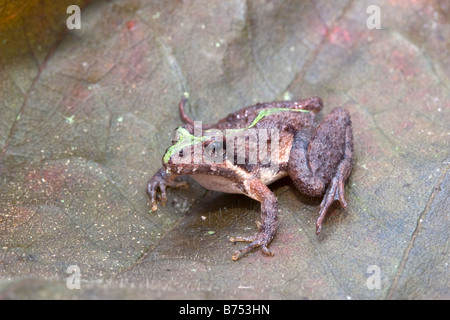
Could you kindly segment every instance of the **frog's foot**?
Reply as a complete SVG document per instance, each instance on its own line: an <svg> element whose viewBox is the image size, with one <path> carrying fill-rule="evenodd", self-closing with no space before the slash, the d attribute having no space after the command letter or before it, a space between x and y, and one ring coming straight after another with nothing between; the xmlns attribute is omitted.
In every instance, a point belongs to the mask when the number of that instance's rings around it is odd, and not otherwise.
<svg viewBox="0 0 450 320"><path fill-rule="evenodd" d="M166 191L166 187L176 188L183 187L187 188L188 184L184 181L177 181L169 178L163 167L147 182L147 193L149 194L151 202L151 207L152 211L157 211L157 204L156 200L158 199L162 204L164 206L167 200ZM161 194L157 195L157 192L158 188Z"/></svg>
<svg viewBox="0 0 450 320"><path fill-rule="evenodd" d="M319 216L316 222L316 234L318 235L321 231L322 227L322 223L332 204L337 200L340 204L341 208L347 208L347 202L345 199L344 184L346 180L350 174L352 166L352 143L347 143L343 160L338 166L337 171L327 187L326 191L320 206ZM351 141L351 128L347 128L347 141Z"/></svg>
<svg viewBox="0 0 450 320"><path fill-rule="evenodd" d="M251 242L241 249L235 252L232 258L235 261L245 254L257 247L262 247L262 252L269 256L274 256L274 252L267 248L273 238L273 235L268 234L263 231L258 231L255 235L248 237L231 237L230 240L232 242Z"/></svg>
<svg viewBox="0 0 450 320"><path fill-rule="evenodd" d="M322 228L322 223L327 213L331 206L335 201L339 201L341 207L344 208L348 205L344 197L344 181L339 181L335 176L330 183L330 185L325 194L320 206L319 216L316 222L316 233L317 235L321 232Z"/></svg>

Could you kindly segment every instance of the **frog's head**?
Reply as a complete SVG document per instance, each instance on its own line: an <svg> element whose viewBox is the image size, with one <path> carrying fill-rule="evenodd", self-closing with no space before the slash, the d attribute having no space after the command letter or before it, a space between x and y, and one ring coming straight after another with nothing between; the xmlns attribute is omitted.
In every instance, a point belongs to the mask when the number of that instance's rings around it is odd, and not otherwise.
<svg viewBox="0 0 450 320"><path fill-rule="evenodd" d="M193 127L189 124L176 128L174 139L171 146L166 151L162 160L164 166L167 172L171 172L175 174L184 174L202 173L202 171L211 170L211 166L223 164L226 156L225 145L225 141L220 132L216 130L209 130L203 131L201 136L195 136Z"/></svg>

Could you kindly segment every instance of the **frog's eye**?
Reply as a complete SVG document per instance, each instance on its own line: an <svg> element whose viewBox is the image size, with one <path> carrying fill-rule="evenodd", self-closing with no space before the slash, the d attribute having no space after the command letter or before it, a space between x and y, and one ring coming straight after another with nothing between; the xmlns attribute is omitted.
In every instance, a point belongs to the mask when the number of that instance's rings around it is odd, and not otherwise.
<svg viewBox="0 0 450 320"><path fill-rule="evenodd" d="M221 140L217 140L213 139L212 141L209 141L205 143L204 148L204 155L209 158L213 161L222 161L224 156L226 153L226 146L225 141Z"/></svg>

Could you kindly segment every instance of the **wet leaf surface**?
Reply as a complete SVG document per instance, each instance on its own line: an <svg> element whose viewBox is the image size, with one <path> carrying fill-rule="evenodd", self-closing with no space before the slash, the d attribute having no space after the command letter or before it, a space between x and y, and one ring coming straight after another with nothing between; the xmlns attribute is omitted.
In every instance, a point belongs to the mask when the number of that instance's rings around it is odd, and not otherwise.
<svg viewBox="0 0 450 320"><path fill-rule="evenodd" d="M449 218L450 62L450 1L376 1L381 11L381 30L368 30L366 9L374 1L176 1L133 1L57 2L16 1L0 6L0 298L163 298L386 299L450 299L448 243ZM238 247L227 240L232 236L254 234L259 216L259 203L242 196L206 191L189 178L190 189L170 190L167 205L152 213L145 189L147 180L158 170L172 130L181 123L176 106L183 92L190 92L189 114L210 124L230 112L257 102L319 95L326 103L322 115L341 105L351 112L355 141L355 166L346 187L348 208L336 211L326 220L321 236L315 236L315 221L320 200L300 195L287 178L271 186L279 201L281 222L271 248L276 254L271 258L255 252L234 263L230 257ZM76 3L83 7L81 30L66 30L67 5ZM82 290L67 290L67 269L71 264L80 267ZM380 289L369 290L367 283L374 267L380 270Z"/></svg>

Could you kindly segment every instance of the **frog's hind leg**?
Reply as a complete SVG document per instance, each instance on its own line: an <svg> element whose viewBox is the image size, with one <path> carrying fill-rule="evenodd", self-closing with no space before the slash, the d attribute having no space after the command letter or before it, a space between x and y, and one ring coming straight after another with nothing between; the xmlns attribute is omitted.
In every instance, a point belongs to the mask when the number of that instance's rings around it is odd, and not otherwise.
<svg viewBox="0 0 450 320"><path fill-rule="evenodd" d="M344 184L351 171L353 160L353 143L351 121L348 112L341 108L334 108L319 125L315 131L311 133L311 137L305 136L305 132L300 132L296 135L291 152L289 164L289 174L297 188L303 193L312 196L324 196L320 206L319 217L316 223L316 232L318 235L321 231L323 221L332 204L338 200L342 208L346 207L347 203L344 197Z"/></svg>
<svg viewBox="0 0 450 320"><path fill-rule="evenodd" d="M339 201L342 208L346 208L347 204L344 195L344 184L351 172L353 161L353 141L351 121L349 113L345 110L341 108L334 108L325 118L320 124L312 136L308 149L308 160L312 171L317 176L327 183L326 191L320 206L319 216L316 223L316 232L318 235L321 231L323 221L330 207L335 201Z"/></svg>

